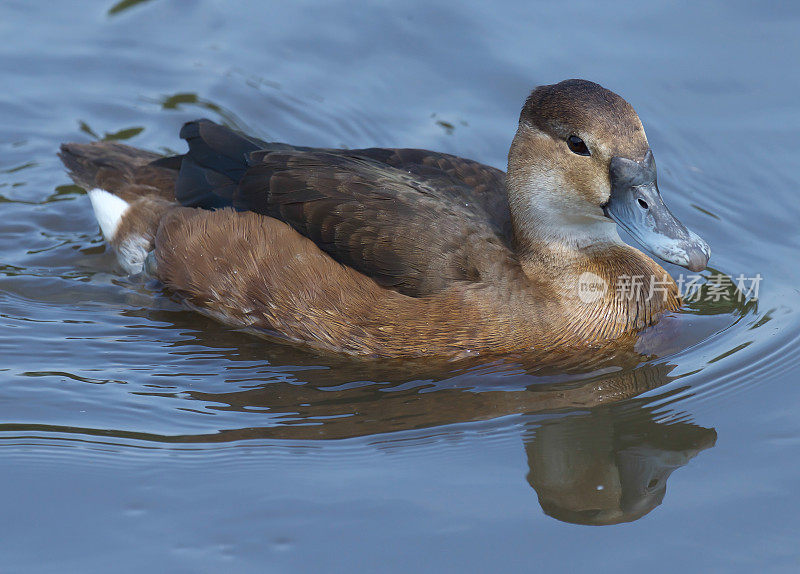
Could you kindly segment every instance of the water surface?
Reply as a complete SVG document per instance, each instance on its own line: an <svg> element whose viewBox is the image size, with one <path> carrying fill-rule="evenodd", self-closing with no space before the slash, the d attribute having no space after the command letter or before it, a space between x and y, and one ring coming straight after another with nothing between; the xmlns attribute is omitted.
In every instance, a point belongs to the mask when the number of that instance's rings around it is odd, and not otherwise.
<svg viewBox="0 0 800 574"><path fill-rule="evenodd" d="M800 566L797 543L800 469L800 390L797 159L800 11L795 5L706 2L692 5L574 2L556 7L548 3L417 2L400 3L107 0L47 4L11 0L0 7L0 324L0 486L5 519L0 527L0 572L515 572L519 571L796 572ZM71 185L55 155L59 142L109 138L165 153L184 149L177 135L182 122L205 116L268 139L313 146L420 147L450 152L503 168L520 107L531 87L571 77L594 79L624 96L638 109L659 164L661 193L678 217L712 244L712 268L731 277L762 275L757 301L702 301L686 309L689 337L657 357L585 370L545 370L513 358L440 367L400 362L370 363L324 357L236 332L183 309L155 286L126 278L104 247L84 192Z"/></svg>

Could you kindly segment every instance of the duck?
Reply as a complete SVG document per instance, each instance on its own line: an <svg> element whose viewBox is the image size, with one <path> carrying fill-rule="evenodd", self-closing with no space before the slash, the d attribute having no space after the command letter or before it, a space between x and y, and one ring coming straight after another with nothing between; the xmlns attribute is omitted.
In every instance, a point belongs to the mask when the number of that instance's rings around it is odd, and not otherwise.
<svg viewBox="0 0 800 574"><path fill-rule="evenodd" d="M206 119L187 122L179 133L189 146L186 154L166 156L115 142L65 143L59 154L75 183L86 189L102 234L126 273L152 276L187 306L231 326L322 352L377 358L448 358L526 352L552 357L633 345L640 333L683 305L675 281L653 258L619 238L622 227L651 255L694 271L704 270L711 254L708 244L687 228L668 210L658 189L656 165L640 117L624 98L592 81L574 79L535 88L524 102L509 153L507 172L453 155L418 149L355 149L315 148L263 141Z"/></svg>

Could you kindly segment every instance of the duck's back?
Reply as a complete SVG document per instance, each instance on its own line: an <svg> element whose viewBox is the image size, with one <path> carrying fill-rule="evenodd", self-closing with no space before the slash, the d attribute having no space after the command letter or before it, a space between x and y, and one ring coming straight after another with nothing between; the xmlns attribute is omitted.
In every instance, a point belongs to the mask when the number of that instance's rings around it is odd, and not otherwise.
<svg viewBox="0 0 800 574"><path fill-rule="evenodd" d="M496 275L498 265L515 265L510 248L510 221L502 171L455 156L414 149L369 149L351 150L317 149L262 142L203 119L185 125L180 135L189 142L189 152L183 156L155 161L155 165L179 170L175 187L176 199L186 206L209 208L230 206L280 219L317 244L334 259L361 272L386 286L416 297L440 291L456 281L480 281L483 275Z"/></svg>

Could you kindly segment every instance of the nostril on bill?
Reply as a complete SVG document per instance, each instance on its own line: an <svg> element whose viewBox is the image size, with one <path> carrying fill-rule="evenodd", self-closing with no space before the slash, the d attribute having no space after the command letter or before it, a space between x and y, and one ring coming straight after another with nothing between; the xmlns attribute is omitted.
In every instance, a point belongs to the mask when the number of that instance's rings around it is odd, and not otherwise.
<svg viewBox="0 0 800 574"><path fill-rule="evenodd" d="M646 210L649 207L646 201L641 198L638 198L637 200L639 204L642 208Z"/></svg>

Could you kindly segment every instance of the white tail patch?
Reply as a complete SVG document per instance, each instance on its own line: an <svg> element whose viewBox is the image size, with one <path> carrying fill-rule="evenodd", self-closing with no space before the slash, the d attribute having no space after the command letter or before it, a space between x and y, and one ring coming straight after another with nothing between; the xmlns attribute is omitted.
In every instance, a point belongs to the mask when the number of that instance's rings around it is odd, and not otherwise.
<svg viewBox="0 0 800 574"><path fill-rule="evenodd" d="M88 194L97 220L106 241L111 241L114 237L124 215L131 205L122 199L102 189L97 188L89 191Z"/></svg>

